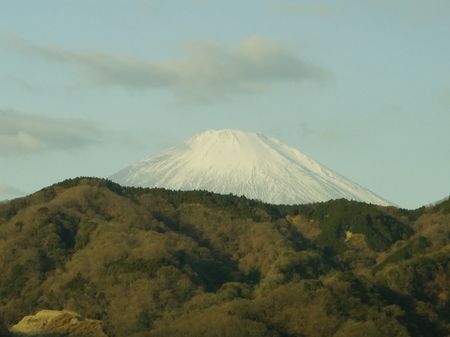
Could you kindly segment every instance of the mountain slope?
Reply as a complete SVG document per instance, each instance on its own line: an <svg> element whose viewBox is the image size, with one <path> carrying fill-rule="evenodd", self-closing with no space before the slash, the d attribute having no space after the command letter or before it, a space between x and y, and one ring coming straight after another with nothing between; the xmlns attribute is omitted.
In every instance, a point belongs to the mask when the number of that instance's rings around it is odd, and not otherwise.
<svg viewBox="0 0 450 337"><path fill-rule="evenodd" d="M177 190L205 190L225 194L229 193L276 204L297 204L343 198L387 206L388 202L375 194L326 168L299 151L277 140L258 133L245 132L237 130L208 130L158 155L151 156L113 175L110 179L123 185L149 187L161 187Z"/></svg>
<svg viewBox="0 0 450 337"><path fill-rule="evenodd" d="M218 337L331 337L354 336L411 337L446 337L450 332L450 289L449 276L450 214L445 209L423 208L416 212L343 200L305 205L287 206L270 205L244 198L201 191L180 192L161 189L126 188L105 180L80 178L56 184L27 197L0 204L0 317L10 326L20 321L23 316L45 309L74 311L85 317L103 321L106 335L113 337Z"/></svg>

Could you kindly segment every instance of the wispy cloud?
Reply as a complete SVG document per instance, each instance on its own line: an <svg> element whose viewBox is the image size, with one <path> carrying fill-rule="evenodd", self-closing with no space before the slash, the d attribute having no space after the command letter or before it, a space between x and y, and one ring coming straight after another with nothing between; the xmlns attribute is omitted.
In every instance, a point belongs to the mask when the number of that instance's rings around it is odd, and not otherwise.
<svg viewBox="0 0 450 337"><path fill-rule="evenodd" d="M13 155L22 155L47 150L64 149L68 149L86 146L100 141L100 133L96 126L87 121L75 119L65 119L36 115L8 110L0 110L0 156Z"/></svg>
<svg viewBox="0 0 450 337"><path fill-rule="evenodd" d="M330 77L330 72L321 67L305 61L291 48L280 44L275 41L256 37L249 38L234 46L208 42L190 42L185 44L183 48L184 53L182 57L175 59L157 61L129 56L112 54L94 50L68 50L58 46L43 46L34 44L15 36L9 36L9 45L17 50L42 57L50 61L55 62L80 69L87 76L98 84L109 85L117 85L133 89L162 88L172 90L177 96L208 100L218 98L228 97L232 95L258 92L263 91L274 85L282 83L299 83L305 81L323 82Z"/></svg>
<svg viewBox="0 0 450 337"><path fill-rule="evenodd" d="M2 183L0 183L0 200L8 198L16 197L25 194L22 191L10 185Z"/></svg>

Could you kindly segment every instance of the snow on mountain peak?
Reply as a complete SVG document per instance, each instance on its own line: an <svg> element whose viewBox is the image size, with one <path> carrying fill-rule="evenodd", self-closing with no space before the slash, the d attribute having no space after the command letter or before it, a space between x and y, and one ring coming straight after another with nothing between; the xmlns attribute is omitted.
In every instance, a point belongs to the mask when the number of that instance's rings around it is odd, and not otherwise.
<svg viewBox="0 0 450 337"><path fill-rule="evenodd" d="M275 204L292 204L323 201L340 198L363 201L383 205L389 205L387 201L364 188L327 169L298 150L279 141L259 133L230 129L208 130L196 135L188 140L157 155L151 156L113 175L112 180L124 185L147 187L161 187L178 190L206 190L218 193L241 195Z"/></svg>

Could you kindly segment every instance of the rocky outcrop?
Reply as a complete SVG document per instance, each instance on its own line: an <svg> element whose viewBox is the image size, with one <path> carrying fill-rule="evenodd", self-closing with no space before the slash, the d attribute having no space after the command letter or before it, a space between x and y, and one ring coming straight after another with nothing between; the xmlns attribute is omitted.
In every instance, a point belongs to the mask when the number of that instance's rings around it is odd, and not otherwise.
<svg viewBox="0 0 450 337"><path fill-rule="evenodd" d="M64 311L52 310L43 310L33 315L24 317L24 318L10 329L14 336L27 337L57 337L61 336L68 337L107 337L103 330L102 331L101 321L96 320L86 319L74 312L63 310Z"/></svg>

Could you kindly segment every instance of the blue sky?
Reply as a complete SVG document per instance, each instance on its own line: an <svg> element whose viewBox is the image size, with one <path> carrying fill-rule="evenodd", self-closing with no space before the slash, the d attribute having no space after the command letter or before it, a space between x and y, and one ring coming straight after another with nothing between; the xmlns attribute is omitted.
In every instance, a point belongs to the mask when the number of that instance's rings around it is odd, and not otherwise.
<svg viewBox="0 0 450 337"><path fill-rule="evenodd" d="M239 1L186 0L182 1L135 0L97 1L42 0L38 1L2 1L0 16L0 199L31 192L68 177L84 175L105 177L149 154L155 153L203 130L214 128L234 128L262 132L297 148L328 167L403 207L413 208L450 195L450 43L450 2L443 0L291 1L287 0Z"/></svg>

